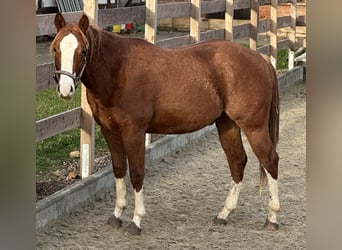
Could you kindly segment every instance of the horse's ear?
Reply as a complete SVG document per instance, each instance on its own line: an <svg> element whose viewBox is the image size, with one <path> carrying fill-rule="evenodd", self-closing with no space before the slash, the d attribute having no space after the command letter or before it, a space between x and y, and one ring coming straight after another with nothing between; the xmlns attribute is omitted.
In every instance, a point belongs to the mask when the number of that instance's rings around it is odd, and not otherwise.
<svg viewBox="0 0 342 250"><path fill-rule="evenodd" d="M89 20L88 18L84 13L80 20L78 26L79 24L80 29L84 32L86 32L89 26Z"/></svg>
<svg viewBox="0 0 342 250"><path fill-rule="evenodd" d="M60 12L58 12L55 17L54 22L55 26L57 30L58 31L66 25L65 19L64 18Z"/></svg>

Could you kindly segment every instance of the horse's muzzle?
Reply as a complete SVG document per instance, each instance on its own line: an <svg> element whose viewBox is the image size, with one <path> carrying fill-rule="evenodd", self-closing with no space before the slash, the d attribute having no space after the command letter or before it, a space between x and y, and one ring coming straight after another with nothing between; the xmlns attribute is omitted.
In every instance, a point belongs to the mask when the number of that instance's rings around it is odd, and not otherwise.
<svg viewBox="0 0 342 250"><path fill-rule="evenodd" d="M60 86L58 83L56 90L60 98L67 100L70 100L73 96L75 92L75 88L74 90L73 86L69 86L70 88L70 90L69 91L65 91L61 92Z"/></svg>

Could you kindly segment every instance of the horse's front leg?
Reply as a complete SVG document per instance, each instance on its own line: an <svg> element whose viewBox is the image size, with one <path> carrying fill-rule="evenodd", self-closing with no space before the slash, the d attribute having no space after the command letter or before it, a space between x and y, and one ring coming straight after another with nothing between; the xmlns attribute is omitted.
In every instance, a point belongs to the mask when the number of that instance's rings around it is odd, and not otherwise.
<svg viewBox="0 0 342 250"><path fill-rule="evenodd" d="M127 205L127 197L126 186L124 178L126 174L127 170L126 154L124 150L124 146L122 140L121 133L114 131L105 129L107 128L102 127L102 132L109 148L111 155L113 170L115 178L116 192L116 199L114 211L112 216L107 220L108 224L116 228L120 228L122 224L122 220L121 218L124 211Z"/></svg>
<svg viewBox="0 0 342 250"><path fill-rule="evenodd" d="M133 235L139 235L141 231L141 222L142 218L145 214L144 200L143 193L143 189L145 153L145 131L129 127L123 131L122 137L126 153L128 158L129 168L131 183L133 187L135 196L135 204L134 215L131 224L127 227L126 232Z"/></svg>

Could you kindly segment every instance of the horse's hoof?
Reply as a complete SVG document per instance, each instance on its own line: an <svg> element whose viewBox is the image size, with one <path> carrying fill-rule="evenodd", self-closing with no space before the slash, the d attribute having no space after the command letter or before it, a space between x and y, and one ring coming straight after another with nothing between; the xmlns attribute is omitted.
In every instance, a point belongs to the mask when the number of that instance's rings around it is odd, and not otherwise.
<svg viewBox="0 0 342 250"><path fill-rule="evenodd" d="M125 234L128 235L140 235L140 234L142 230L142 229L137 226L134 222L131 222L127 227L125 230Z"/></svg>
<svg viewBox="0 0 342 250"><path fill-rule="evenodd" d="M122 220L119 218L117 218L113 215L108 219L107 224L108 224L115 228L120 228L122 225Z"/></svg>
<svg viewBox="0 0 342 250"><path fill-rule="evenodd" d="M213 224L216 225L226 225L227 223L227 221L225 219L219 218L216 216L213 220Z"/></svg>
<svg viewBox="0 0 342 250"><path fill-rule="evenodd" d="M267 219L264 225L264 228L268 230L277 230L279 229L279 225L278 223L274 223L270 221Z"/></svg>

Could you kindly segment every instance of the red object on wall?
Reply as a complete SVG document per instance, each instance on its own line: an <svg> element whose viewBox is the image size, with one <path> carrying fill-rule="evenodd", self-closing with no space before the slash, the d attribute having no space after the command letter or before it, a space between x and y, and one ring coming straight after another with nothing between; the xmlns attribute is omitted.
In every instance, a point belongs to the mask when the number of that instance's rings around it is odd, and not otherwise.
<svg viewBox="0 0 342 250"><path fill-rule="evenodd" d="M132 30L133 28L133 23L126 23L125 28L128 30Z"/></svg>

